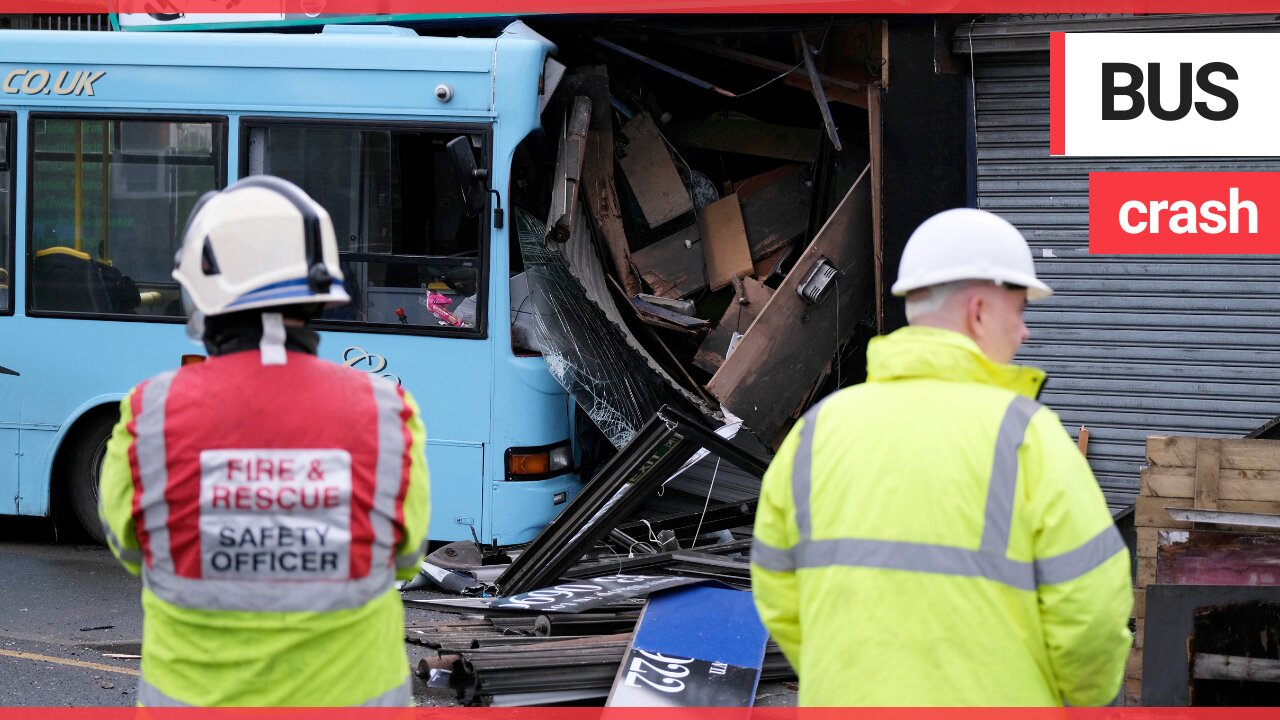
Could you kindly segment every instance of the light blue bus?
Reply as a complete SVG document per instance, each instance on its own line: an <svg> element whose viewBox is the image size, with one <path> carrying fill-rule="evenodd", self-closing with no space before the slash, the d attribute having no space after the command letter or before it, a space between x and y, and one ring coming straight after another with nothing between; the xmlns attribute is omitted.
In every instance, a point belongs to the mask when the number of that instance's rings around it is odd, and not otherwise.
<svg viewBox="0 0 1280 720"><path fill-rule="evenodd" d="M508 317L519 252L512 256L511 227L495 209L508 198L516 148L539 127L539 87L551 44L518 22L494 38L432 38L394 27L330 27L316 34L0 32L0 515L44 515L64 506L95 532L97 472L119 401L134 383L178 364L184 354L201 353L185 336L179 292L169 274L185 218L197 197L247 174L270 173L296 181L332 214L353 304L327 313L322 323L321 356L359 370L390 376L416 395L424 412L432 490L431 539L515 543L530 540L581 487L572 445L574 408L541 357L514 346ZM494 197L481 212L469 207L457 169L460 146L486 173Z"/></svg>

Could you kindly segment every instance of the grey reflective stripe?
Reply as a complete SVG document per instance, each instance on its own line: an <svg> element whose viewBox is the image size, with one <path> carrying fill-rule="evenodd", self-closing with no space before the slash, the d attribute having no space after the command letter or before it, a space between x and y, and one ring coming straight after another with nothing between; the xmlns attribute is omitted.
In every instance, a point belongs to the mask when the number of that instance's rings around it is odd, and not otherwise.
<svg viewBox="0 0 1280 720"><path fill-rule="evenodd" d="M409 450L405 435L405 423L401 416L405 403L394 384L384 379L373 376L367 376L372 385L377 413L377 436L378 448L375 475L375 488L370 516L370 521L374 534L371 552L371 568L375 570L381 566L391 566L395 551L394 521L396 517L396 502L401 486L404 459Z"/></svg>
<svg viewBox="0 0 1280 720"><path fill-rule="evenodd" d="M1117 528L1112 524L1090 540L1075 549L1056 556L1035 560L1035 573L1039 585L1052 585L1076 579L1101 565L1127 547Z"/></svg>
<svg viewBox="0 0 1280 720"><path fill-rule="evenodd" d="M137 686L137 704L144 707L191 707L189 703L184 703L168 696L146 681L145 677L140 677Z"/></svg>
<svg viewBox="0 0 1280 720"><path fill-rule="evenodd" d="M425 558L427 545L427 541L424 537L423 541L414 552L396 556L395 564L398 569L403 569L417 566Z"/></svg>
<svg viewBox="0 0 1280 720"><path fill-rule="evenodd" d="M142 561L142 555L140 550L134 549L126 549L122 547L120 542L108 523L105 521L100 521L103 530L109 546L117 555L122 561L134 564L140 564Z"/></svg>
<svg viewBox="0 0 1280 720"><path fill-rule="evenodd" d="M408 676L402 684L360 704L359 707L409 707L413 705L412 694L412 676Z"/></svg>
<svg viewBox="0 0 1280 720"><path fill-rule="evenodd" d="M848 538L811 541L799 543L794 551L797 569L843 566L886 569L983 578L1023 590L1036 590L1035 572L1031 563L1018 562L1005 557L956 547L904 542Z"/></svg>
<svg viewBox="0 0 1280 720"><path fill-rule="evenodd" d="M412 677L410 676L401 684L377 696L357 705L359 707L412 707ZM163 693L146 681L144 677L139 677L137 689L137 701L140 706L147 707L193 707L189 704L181 702Z"/></svg>
<svg viewBox="0 0 1280 720"><path fill-rule="evenodd" d="M811 536L810 496L813 461L813 447L816 424L819 412L830 396L809 409L801 419L800 434L792 465L792 484L793 502L799 539L803 542Z"/></svg>
<svg viewBox="0 0 1280 720"><path fill-rule="evenodd" d="M758 538L754 538L750 554L750 562L764 569L779 572L790 572L796 569L795 557L792 549L784 549L776 548L763 542Z"/></svg>
<svg viewBox="0 0 1280 720"><path fill-rule="evenodd" d="M1041 407L1039 403L1024 396L1019 395L1008 405L997 434L987 497L982 539L980 545L980 551L1003 556L1007 550L1011 528L1019 465L1018 453L1031 418Z"/></svg>
<svg viewBox="0 0 1280 720"><path fill-rule="evenodd" d="M142 491L139 501L142 517L137 519L147 534L150 557L150 569L173 572L168 526L169 509L165 495L168 480L165 435L167 397L177 371L170 371L157 376L144 386L142 392L142 410L136 418L136 454Z"/></svg>
<svg viewBox="0 0 1280 720"><path fill-rule="evenodd" d="M360 607L384 593L392 590L394 585L394 570L388 562L371 566L369 576L357 579L345 579L328 581L258 582L235 580L218 580L180 577L171 572L151 570L143 573L143 584L162 600L178 606L200 609L264 612L325 612Z"/></svg>

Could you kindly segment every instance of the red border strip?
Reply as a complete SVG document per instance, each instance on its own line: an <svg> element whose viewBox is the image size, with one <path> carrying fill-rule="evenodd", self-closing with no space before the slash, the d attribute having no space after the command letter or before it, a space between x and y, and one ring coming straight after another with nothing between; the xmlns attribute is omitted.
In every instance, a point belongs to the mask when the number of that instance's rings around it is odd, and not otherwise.
<svg viewBox="0 0 1280 720"><path fill-rule="evenodd" d="M1050 156L1061 156L1066 154L1065 145L1066 126L1065 105L1066 81L1065 76L1065 32L1051 32L1050 37Z"/></svg>
<svg viewBox="0 0 1280 720"><path fill-rule="evenodd" d="M148 708L0 708L0 720L243 720L280 720L287 718L314 720L504 720L1275 720L1280 717L1280 708L722 708L460 708L422 708L339 709L321 708L194 708L172 709Z"/></svg>
<svg viewBox="0 0 1280 720"><path fill-rule="evenodd" d="M603 0L587 4L579 0L489 0L480 4L472 0L307 0L306 5L327 14L367 14L474 13L497 14L667 13L789 13L960 14L1165 13L1273 13L1280 10L1277 0L1052 0L805 0L788 4L770 0ZM0 0L4 12L25 13L153 13L161 3L167 12L214 13L273 13L301 11L303 0L241 0L237 2L202 0L87 0Z"/></svg>
<svg viewBox="0 0 1280 720"><path fill-rule="evenodd" d="M158 708L0 708L0 720L352 720L562 720L1280 720L1280 708L720 708L463 708L416 708L343 709L289 708L162 709Z"/></svg>

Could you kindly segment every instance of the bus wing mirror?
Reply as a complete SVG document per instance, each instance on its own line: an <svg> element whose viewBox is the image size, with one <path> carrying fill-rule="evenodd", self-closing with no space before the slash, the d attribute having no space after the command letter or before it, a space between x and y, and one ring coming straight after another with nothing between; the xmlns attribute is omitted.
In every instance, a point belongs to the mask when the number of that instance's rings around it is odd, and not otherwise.
<svg viewBox="0 0 1280 720"><path fill-rule="evenodd" d="M488 172L477 167L471 147L470 140L467 136L459 136L447 143L446 148L454 170L467 215L474 217L484 210L487 200L488 190L487 186Z"/></svg>

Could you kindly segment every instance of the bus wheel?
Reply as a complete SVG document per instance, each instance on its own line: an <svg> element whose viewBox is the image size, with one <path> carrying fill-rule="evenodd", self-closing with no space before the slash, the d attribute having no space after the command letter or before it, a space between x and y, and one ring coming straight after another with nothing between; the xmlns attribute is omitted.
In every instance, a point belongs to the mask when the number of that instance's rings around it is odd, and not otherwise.
<svg viewBox="0 0 1280 720"><path fill-rule="evenodd" d="M107 444L116 420L114 414L103 414L87 419L83 427L79 429L74 445L70 450L65 467L65 499L74 518L93 541L105 545L106 541L98 513L99 481Z"/></svg>

